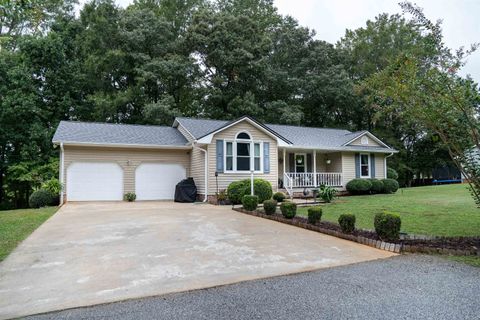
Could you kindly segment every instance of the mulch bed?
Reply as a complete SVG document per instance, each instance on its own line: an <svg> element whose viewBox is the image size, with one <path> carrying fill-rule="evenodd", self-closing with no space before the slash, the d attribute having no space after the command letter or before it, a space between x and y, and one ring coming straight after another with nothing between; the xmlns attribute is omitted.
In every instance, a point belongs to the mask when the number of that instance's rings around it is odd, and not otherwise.
<svg viewBox="0 0 480 320"><path fill-rule="evenodd" d="M399 240L387 242L381 240L374 231L361 229L357 229L351 234L346 234L342 232L339 225L331 222L322 221L315 225L309 224L307 218L297 216L292 219L286 219L280 214L266 215L263 211L259 210L251 212L247 211L242 208L233 208L233 210L247 214L268 219L327 234L385 250L395 252L410 252L459 255L480 255L480 237L436 237L416 235L410 235L402 234Z"/></svg>

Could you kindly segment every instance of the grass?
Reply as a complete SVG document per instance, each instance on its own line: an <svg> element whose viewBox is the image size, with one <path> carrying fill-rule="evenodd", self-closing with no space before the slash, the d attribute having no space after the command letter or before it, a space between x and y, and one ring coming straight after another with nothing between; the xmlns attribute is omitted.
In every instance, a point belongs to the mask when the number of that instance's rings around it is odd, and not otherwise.
<svg viewBox="0 0 480 320"><path fill-rule="evenodd" d="M398 213L402 220L402 232L425 235L450 236L480 236L480 212L470 195L466 185L455 184L451 185L421 187L401 189L395 194L340 197L330 204L323 205L323 213L322 220L337 222L340 214L345 213L352 213L356 215L356 227L366 229L374 229L373 222L376 212L388 211ZM299 208L298 215L307 216L307 208Z"/></svg>
<svg viewBox="0 0 480 320"><path fill-rule="evenodd" d="M4 211L0 211L0 261L6 258L10 252L14 250L17 245L29 236L37 228L57 211L59 207L46 207L48 208L34 209L23 209Z"/></svg>
<svg viewBox="0 0 480 320"><path fill-rule="evenodd" d="M480 267L480 257L478 256L446 256L447 259L470 265L476 267Z"/></svg>

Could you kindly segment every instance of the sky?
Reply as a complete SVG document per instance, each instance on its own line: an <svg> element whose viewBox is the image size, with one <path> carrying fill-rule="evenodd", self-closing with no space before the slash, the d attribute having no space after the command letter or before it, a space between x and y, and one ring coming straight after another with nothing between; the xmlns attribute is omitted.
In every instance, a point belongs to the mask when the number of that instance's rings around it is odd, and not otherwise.
<svg viewBox="0 0 480 320"><path fill-rule="evenodd" d="M402 12L398 4L399 0L274 0L279 12L284 15L289 15L297 19L300 25L307 27L316 31L316 38L335 44L345 33L345 29L354 29L365 26L366 21L373 19L380 13L386 13L393 14ZM480 20L477 16L480 12L480 0L415 0L414 3L423 8L426 15L430 20L435 21L439 19L443 20L443 33L446 44L451 48L456 49L462 46L468 47L472 44L480 41ZM470 74L476 82L480 82L480 50L469 57L466 65L462 71L462 75ZM131 0L115 0L123 8L134 1Z"/></svg>

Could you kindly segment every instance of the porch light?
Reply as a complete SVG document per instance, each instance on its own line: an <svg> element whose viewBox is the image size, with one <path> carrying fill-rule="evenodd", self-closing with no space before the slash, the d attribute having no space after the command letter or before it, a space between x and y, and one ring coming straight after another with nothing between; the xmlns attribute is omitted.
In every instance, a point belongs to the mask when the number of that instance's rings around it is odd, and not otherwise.
<svg viewBox="0 0 480 320"><path fill-rule="evenodd" d="M331 164L331 160L327 158L326 161L327 166L328 165Z"/></svg>

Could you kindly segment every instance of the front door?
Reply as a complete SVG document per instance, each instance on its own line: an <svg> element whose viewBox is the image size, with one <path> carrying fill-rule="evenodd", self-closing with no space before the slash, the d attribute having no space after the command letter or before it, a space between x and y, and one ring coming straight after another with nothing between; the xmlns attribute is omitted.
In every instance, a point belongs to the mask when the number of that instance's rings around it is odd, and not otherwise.
<svg viewBox="0 0 480 320"><path fill-rule="evenodd" d="M304 173L307 171L306 168L306 155L304 154L297 154L299 153L295 154L295 172L298 173Z"/></svg>

